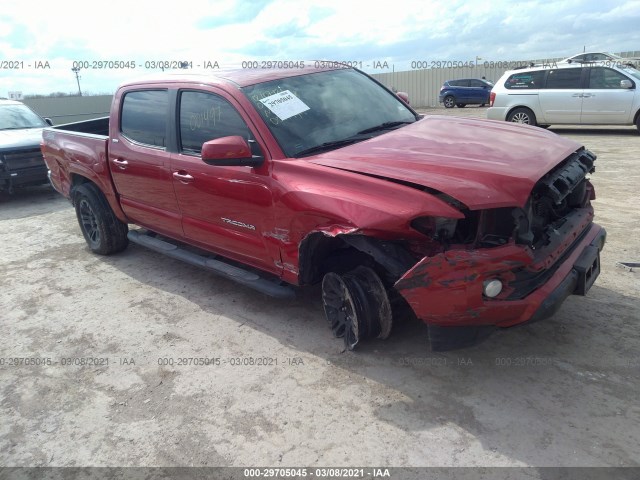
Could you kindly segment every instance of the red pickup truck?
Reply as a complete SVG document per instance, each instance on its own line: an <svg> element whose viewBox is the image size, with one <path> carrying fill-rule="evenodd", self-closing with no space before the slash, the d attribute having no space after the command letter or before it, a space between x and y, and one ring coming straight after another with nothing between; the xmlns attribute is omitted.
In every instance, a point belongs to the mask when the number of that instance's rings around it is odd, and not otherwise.
<svg viewBox="0 0 640 480"><path fill-rule="evenodd" d="M121 85L114 97L110 117L44 129L42 149L53 187L73 202L82 232L92 252L107 255L121 251L131 241L207 269L268 294L283 297L293 296L296 287L321 283L324 310L332 331L351 349L365 338L389 336L394 316L407 315L407 308L428 325L431 347L436 351L473 345L492 330L551 316L569 294L585 295L600 272L599 253L605 242L605 230L593 222L594 189L587 176L594 171L595 156L581 145L541 129L493 121L421 115L370 76L353 68L318 69L308 67L295 70L228 70L213 75L171 74Z"/></svg>

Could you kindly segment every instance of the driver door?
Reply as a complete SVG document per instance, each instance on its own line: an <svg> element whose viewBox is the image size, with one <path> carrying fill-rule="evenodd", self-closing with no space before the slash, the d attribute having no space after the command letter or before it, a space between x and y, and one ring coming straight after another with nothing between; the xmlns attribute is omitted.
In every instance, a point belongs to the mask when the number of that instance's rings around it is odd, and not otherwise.
<svg viewBox="0 0 640 480"><path fill-rule="evenodd" d="M265 240L265 232L270 230L273 215L271 181L266 162L259 167L237 166L213 166L203 162L200 153L204 142L218 138L238 135L250 142L253 148L259 148L250 129L229 98L208 91L182 90L178 92L177 106L178 110L177 119L178 152L172 156L171 167L174 188L182 217L182 225L185 237L199 245L222 255L274 273L281 272L276 263L279 258L279 252L270 252Z"/></svg>

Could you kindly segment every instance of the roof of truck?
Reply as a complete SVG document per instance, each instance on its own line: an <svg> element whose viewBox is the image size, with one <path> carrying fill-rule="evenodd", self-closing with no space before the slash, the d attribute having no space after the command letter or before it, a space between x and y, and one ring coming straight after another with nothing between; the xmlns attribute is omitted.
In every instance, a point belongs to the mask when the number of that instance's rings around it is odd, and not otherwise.
<svg viewBox="0 0 640 480"><path fill-rule="evenodd" d="M191 83L211 83L215 84L226 83L232 83L239 87L243 87L289 77L303 75L325 71L351 68L346 66L342 66L334 62L325 62L330 66L322 67L320 62L305 62L305 67L289 68L243 68L237 67L202 70L177 70L167 73L150 75L127 82L120 86L142 83L186 82ZM291 62L273 62L286 64Z"/></svg>

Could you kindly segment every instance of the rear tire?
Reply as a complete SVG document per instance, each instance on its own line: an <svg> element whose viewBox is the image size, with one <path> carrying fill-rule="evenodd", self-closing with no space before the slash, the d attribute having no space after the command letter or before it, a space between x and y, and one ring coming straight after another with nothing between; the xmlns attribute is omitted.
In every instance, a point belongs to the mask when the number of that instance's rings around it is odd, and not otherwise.
<svg viewBox="0 0 640 480"><path fill-rule="evenodd" d="M454 107L456 103L455 100L456 99L452 96L450 95L446 97L445 97L443 101L444 106L449 109Z"/></svg>
<svg viewBox="0 0 640 480"><path fill-rule="evenodd" d="M535 114L528 108L517 108L508 115L507 120L509 122L524 124L533 126L537 125Z"/></svg>
<svg viewBox="0 0 640 480"><path fill-rule="evenodd" d="M636 118L636 122L635 123L637 128L640 134L640 112L639 112Z"/></svg>
<svg viewBox="0 0 640 480"><path fill-rule="evenodd" d="M84 237L92 252L103 255L109 255L124 250L128 244L128 226L116 217L103 194L96 185L88 182L77 187L74 194L74 203L79 224Z"/></svg>

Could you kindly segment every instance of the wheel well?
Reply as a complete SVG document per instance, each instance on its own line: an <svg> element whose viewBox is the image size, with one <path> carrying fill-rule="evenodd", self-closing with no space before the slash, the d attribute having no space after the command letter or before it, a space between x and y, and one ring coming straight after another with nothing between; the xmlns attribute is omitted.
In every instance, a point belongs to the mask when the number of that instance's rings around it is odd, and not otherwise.
<svg viewBox="0 0 640 480"><path fill-rule="evenodd" d="M635 113L634 119L634 123L635 125L638 121L639 116L640 118L640 109Z"/></svg>
<svg viewBox="0 0 640 480"><path fill-rule="evenodd" d="M516 106L510 109L507 113L506 117L509 117L515 110L519 109L523 109L527 110L533 114L535 117L535 115L532 109L526 106L522 105L518 106Z"/></svg>
<svg viewBox="0 0 640 480"><path fill-rule="evenodd" d="M418 261L407 250L397 243L383 241L375 238L362 235L346 234L330 236L320 232L313 232L302 241L299 251L299 279L300 285L308 285L320 282L325 274L331 271L338 273L345 273L360 265L372 268L379 274L385 284L390 286Z"/></svg>
<svg viewBox="0 0 640 480"><path fill-rule="evenodd" d="M339 236L330 236L320 232L315 232L304 238L299 249L299 283L302 285L308 285L315 284L321 281L324 275L338 266L340 258L348 258L350 254L358 254L357 250L351 247Z"/></svg>
<svg viewBox="0 0 640 480"><path fill-rule="evenodd" d="M71 174L71 180L70 197L71 201L75 206L75 191L77 187L83 184L89 183L93 183L92 181L85 177L81 175L75 174Z"/></svg>

